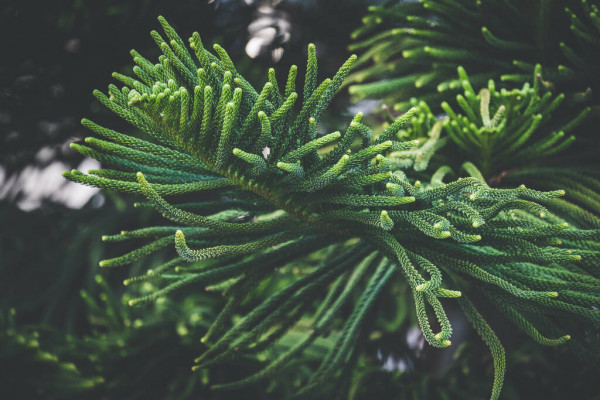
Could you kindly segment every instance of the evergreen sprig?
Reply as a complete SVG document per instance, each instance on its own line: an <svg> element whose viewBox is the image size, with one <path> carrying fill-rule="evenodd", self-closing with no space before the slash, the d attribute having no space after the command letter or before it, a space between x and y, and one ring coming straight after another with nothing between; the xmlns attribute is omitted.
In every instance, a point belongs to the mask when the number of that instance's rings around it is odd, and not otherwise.
<svg viewBox="0 0 600 400"><path fill-rule="evenodd" d="M572 204L565 205L565 200L554 200L543 203L567 221L583 228L597 228L597 219L594 215L600 214L600 176L593 166L593 159L581 154L577 148L572 156L569 151L575 139L574 133L590 110L585 109L572 120L557 124L553 115L560 114L563 107L564 94L555 95L543 85L541 65L534 70L532 85L525 83L521 89L496 89L496 83L490 79L487 87L477 91L463 67L459 67L458 72L463 92L455 97L458 109L445 102L440 105L446 114L437 119L428 104L414 98L410 100L416 111L406 128L401 130L400 137L421 139L414 167L417 171L425 169L432 158L439 165L441 155L458 150L463 156L451 158L456 167L462 167L469 175L479 177L494 187L508 187L512 185L525 183L537 189L551 190L566 189L567 198ZM448 142L454 143L455 147L437 151ZM439 171L451 172L447 166Z"/></svg>
<svg viewBox="0 0 600 400"><path fill-rule="evenodd" d="M102 261L101 266L114 267L130 263L174 244L178 256L144 275L130 278L125 283L153 280L162 284L161 290L129 301L131 305L149 303L184 286L194 285L224 292L230 299L203 339L211 347L197 359L195 369L269 349L306 314L312 315L312 332L253 376L220 387L235 387L268 377L287 365L319 336L334 333L336 341L297 397L314 395L334 377L348 380L369 313L386 284L400 271L411 287L418 320L427 342L436 347L449 347L452 330L440 299L461 297L460 306L491 349L496 369L492 398L498 398L504 374L504 350L490 327L465 294L478 290L491 297L516 324L541 343L555 345L571 338L565 332L549 338L543 329L565 319L579 319L589 325L600 325L600 313L590 306L597 301L598 271L590 266L598 257L595 238L599 231L583 231L544 221L539 202L559 198L564 191L539 192L522 186L515 189L492 189L478 178L464 178L445 184L443 171L426 183L409 179L394 161L393 152L407 151L418 142L396 140L397 133L416 112L411 109L376 138L362 121L362 114L357 114L344 132L318 135L317 124L357 58L352 55L335 76L317 85L317 60L314 46L310 46L302 100L296 87L297 68L292 66L282 89L272 68L263 89L257 92L238 72L225 50L215 44L216 56L206 50L196 32L189 41L193 56L166 20L159 18L167 39L156 32L151 33L163 53L155 65L133 50L136 79L117 74L112 75L126 86L109 85L108 94L93 92L101 103L147 135L146 140L123 134L83 119L83 124L102 138L90 138L72 147L111 168L84 173L73 171L64 174L69 180L106 189L145 195L147 203L176 225L148 227L102 238L106 241L148 239L149 243L122 256ZM234 325L231 318L242 311L244 299L265 280L276 279L275 270L316 252L325 255L322 262L248 312ZM164 197L192 193L194 203L171 204ZM569 246L558 246L560 238L570 238ZM343 318L349 304L351 313Z"/></svg>
<svg viewBox="0 0 600 400"><path fill-rule="evenodd" d="M525 164L534 165L544 159L565 149L575 140L575 136L569 134L587 114L589 110L583 111L577 118L555 131L542 134L552 114L564 99L564 95L554 96L543 87L540 65L535 70L533 87L527 83L520 89L507 90L503 89L497 90L495 82L490 80L487 87L476 93L463 67L457 69L464 95L458 94L456 99L460 108L458 113L452 106L445 102L440 105L449 118L444 121L444 127L450 138L479 168L485 177L509 168L517 168Z"/></svg>

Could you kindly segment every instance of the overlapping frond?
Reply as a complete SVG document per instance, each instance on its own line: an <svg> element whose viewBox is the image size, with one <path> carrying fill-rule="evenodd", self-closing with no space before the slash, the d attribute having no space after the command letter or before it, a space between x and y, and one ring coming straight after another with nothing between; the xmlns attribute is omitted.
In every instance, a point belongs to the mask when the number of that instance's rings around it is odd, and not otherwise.
<svg viewBox="0 0 600 400"><path fill-rule="evenodd" d="M598 32L598 4L597 0L545 1L491 0L487 1L465 0L421 0L417 2L392 2L370 7L370 13L363 19L364 25L353 33L356 42L350 46L351 50L361 52L361 66L348 79L354 84L349 88L355 99L372 98L381 99L398 110L408 110L410 97L416 97L436 107L443 101L453 101L455 93L461 88L461 80L455 75L456 65L462 65L469 72L474 86L481 87L490 79L498 79L501 84L527 83L538 63L542 63L548 86L566 94L573 117L588 105L593 112L587 116L597 117L599 81L596 69L600 39Z"/></svg>
<svg viewBox="0 0 600 400"><path fill-rule="evenodd" d="M112 267L131 263L167 246L176 248L174 258L145 275L129 278L126 283L154 280L163 288L129 303L144 304L187 285L222 291L230 299L203 339L211 347L196 360L198 369L242 355L267 351L306 314L312 317L312 332L260 371L242 381L223 386L229 388L265 378L285 367L320 335L335 334L335 343L297 396L311 396L335 377L346 377L357 355L360 338L367 329L366 318L389 281L403 276L411 287L419 323L428 342L435 347L449 347L452 330L440 299L458 297L476 287L506 302L503 311L521 327L525 314L535 313L549 326L557 318L579 318L588 324L600 324L600 313L590 307L597 295L573 289L572 282L598 285L598 271L588 266L599 257L593 237L598 231L581 231L544 220L537 202L559 198L563 191L542 192L525 188L493 190L478 178L464 178L445 184L443 172L427 183L411 180L399 167L399 155L419 144L417 140L399 141L398 132L415 113L412 109L375 138L358 113L344 131L319 136L317 124L357 58L352 55L335 76L318 85L315 47L309 46L309 59L303 91L296 88L297 67L292 67L282 88L270 69L266 85L258 92L238 73L225 50L215 44L216 56L205 49L197 32L190 38L191 53L165 19L160 18L166 37L151 32L163 53L155 65L133 51L136 78L113 75L126 86L109 85L108 93L94 92L100 102L148 136L142 140L83 120L83 124L100 136L72 146L83 154L100 160L108 170L64 173L70 180L106 189L143 194L149 204L173 224L146 228L103 237L107 241L146 239L148 244L119 257L103 261L101 266ZM302 276L243 315L235 325L231 322L246 297L265 280L276 279L274 271L317 251L326 256L317 266L306 268ZM502 384L503 351L474 307L464 306L470 319L492 349L498 367L492 397L497 398ZM196 202L179 204L168 203L164 197L190 193ZM539 337L538 327L526 325L523 331ZM546 276L538 285L522 276ZM560 248L560 238L574 239Z"/></svg>

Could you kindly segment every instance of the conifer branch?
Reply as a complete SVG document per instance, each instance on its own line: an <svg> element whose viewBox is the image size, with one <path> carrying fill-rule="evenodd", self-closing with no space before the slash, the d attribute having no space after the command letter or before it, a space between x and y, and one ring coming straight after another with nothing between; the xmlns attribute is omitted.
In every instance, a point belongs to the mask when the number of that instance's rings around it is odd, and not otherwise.
<svg viewBox="0 0 600 400"><path fill-rule="evenodd" d="M87 140L93 148L77 145L73 148L111 168L91 175L75 171L63 174L70 180L107 189L144 194L155 209L176 225L122 233L123 239L150 237L155 241L116 259L103 261L101 265L114 266L134 261L170 244L180 256L158 268L151 278L164 284L155 294L130 300L131 304L146 303L189 284L225 289L231 299L205 338L211 347L197 359L196 370L245 354L267 351L306 313L313 315L313 333L246 382L262 379L286 364L320 335L339 330L335 344L298 396L314 394L357 358L359 338L367 330L366 317L388 282L403 275L412 289L419 323L429 344L436 347L450 346L452 329L439 298L453 298L475 287L499 289L497 299L512 298L516 312L525 310L563 317L576 317L597 326L600 313L588 306L595 298L578 287L573 294L568 289L542 290L508 272L517 267L534 274L553 270L552 280L573 289L565 274L587 268L588 260L598 259L598 250L582 246L595 233L551 225L531 214L531 204L555 199L565 192L541 192L521 187L513 189L492 189L478 178L465 178L444 184L441 172L431 184L412 180L394 163L394 151L410 151L417 141L397 142L398 131L410 121L416 110L408 112L378 137L373 137L358 113L345 131L317 137L315 127L357 58L352 55L331 80L319 86L315 83L317 67L314 47L309 47L309 60L302 100L295 90L296 67L291 68L282 94L273 70L269 71L268 82L259 94L238 72L224 49L215 45L216 56L204 48L197 32L190 39L191 52L162 16L159 20L169 42L153 31L152 35L163 53L156 65L134 52L134 60L145 72L142 80L117 76L126 85L120 89L111 84L108 95L95 93L105 106L149 136L147 140L135 139L83 121L107 141ZM275 269L318 251L326 255L322 262L287 287L260 302L235 324L230 320L248 293L265 279L272 278ZM497 398L502 384L504 358L495 336L465 299L465 311L492 351L496 370L492 398ZM231 209L226 202L218 214L203 215L216 205L202 193L207 191L233 199ZM162 196L194 192L198 202L179 207L170 204ZM353 292L361 292L349 318L343 319L341 311ZM313 309L315 299L323 298L327 306L317 313ZM316 150L336 140L334 148L322 156ZM589 283L598 284L597 271L583 274ZM459 273L466 287L448 279ZM428 319L433 315L441 328L438 333ZM254 210L253 218L234 218L245 214L243 210ZM568 239L568 248L558 247L556 239ZM126 283L142 282L148 278L136 276ZM527 325L525 331L534 335L538 328ZM332 286L339 287L332 296L326 295Z"/></svg>

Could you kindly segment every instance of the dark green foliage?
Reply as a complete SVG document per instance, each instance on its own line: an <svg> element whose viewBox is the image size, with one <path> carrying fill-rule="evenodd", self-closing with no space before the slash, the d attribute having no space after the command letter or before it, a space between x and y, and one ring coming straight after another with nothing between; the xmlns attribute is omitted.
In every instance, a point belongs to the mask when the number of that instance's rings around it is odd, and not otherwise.
<svg viewBox="0 0 600 400"><path fill-rule="evenodd" d="M283 376L280 383L275 382L271 385L253 385L242 390L219 392L211 390L209 385L230 380L259 367L259 361L249 358L236 360L235 364L229 363L213 367L201 373L192 373L189 368L193 353L203 348L197 339L206 333L210 320L214 318L214 309L220 307L223 302L207 293L186 293L182 299L163 299L150 308L132 308L115 296L102 276L95 276L100 290L99 296L93 296L83 290L81 294L86 304L87 321L91 327L91 331L82 336L68 335L46 325L19 326L16 321L14 308L0 314L0 356L3 384L0 388L0 397L20 399L136 399L235 399L243 395L250 398L281 398L297 390L296 377L305 377L307 373L297 373L293 376ZM295 361L301 365L315 362L323 350L328 348L330 340L321 338ZM152 285L142 285L138 292L145 293L152 289ZM280 343L277 351L284 351L291 343Z"/></svg>
<svg viewBox="0 0 600 400"><path fill-rule="evenodd" d="M455 74L456 66L461 65L469 72L474 86L483 87L489 79L499 79L503 84L528 82L536 64L542 63L548 86L567 95L567 103L577 115L587 104L597 117L600 85L597 72L598 50L600 43L598 2L594 0L535 0L531 1L509 0L422 0L418 2L389 2L384 5L370 7L370 14L363 19L364 25L352 34L358 41L350 47L365 53L361 57L363 68L348 79L355 84L349 88L356 99L368 97L383 99L398 110L407 110L409 99L414 96L437 106L444 100L450 101L462 84Z"/></svg>
<svg viewBox="0 0 600 400"><path fill-rule="evenodd" d="M317 84L316 50L311 45L303 90L296 89L297 67L291 67L284 87L280 87L272 69L262 90L257 92L239 73L223 48L214 45L218 58L204 48L197 32L190 40L194 56L164 19L159 19L167 37L151 32L163 54L155 65L133 51L136 79L115 74L125 87L109 86L108 93L94 92L101 103L147 135L144 139L122 134L84 119L83 124L100 136L72 146L83 154L101 161L108 170L65 172L67 179L105 189L143 194L151 206L176 225L146 227L102 238L109 242L146 239L146 244L124 255L100 262L105 268L130 264L163 248L176 248L171 260L145 274L126 279L126 284L151 281L158 289L130 300L131 305L149 303L186 286L222 291L229 299L202 340L211 345L196 361L196 371L273 349L291 328L308 318L310 330L261 370L241 380L216 386L229 389L262 380L282 371L322 335L331 335L333 343L293 397L313 397L336 382L342 390L349 379L375 303L387 284L404 276L411 288L418 322L428 343L436 347L449 347L452 329L442 304L456 300L490 349L496 366L492 398L499 396L504 374L504 350L495 334L470 299L486 297L536 342L555 346L572 338L580 340L582 327L600 326L600 313L591 307L598 301L598 230L571 230L563 220L540 205L562 196L564 191L541 192L521 186L515 189L492 189L482 180L472 176L446 183L447 169L442 169L423 182L407 177L402 169L407 160L417 163L423 156L404 152L419 144L417 140L399 141L396 136L417 111L412 109L375 138L358 113L344 132L319 136L317 124L357 58L352 55L333 78ZM301 276L247 308L247 298L277 278L277 272L318 254L320 262L303 264ZM181 203L165 201L166 196L184 195Z"/></svg>
<svg viewBox="0 0 600 400"><path fill-rule="evenodd" d="M33 329L17 329L15 322L15 309L0 310L0 355L3 386L0 389L0 394L6 398L20 398L24 399L41 398L57 399L62 398L72 398L104 382L100 376L83 376L77 366L71 362L62 360L53 352L60 351L60 346L65 346L65 342L73 338L66 339L59 335L45 334L43 339L54 336L52 344L40 343L40 332ZM28 383L23 385L23 377L28 377Z"/></svg>

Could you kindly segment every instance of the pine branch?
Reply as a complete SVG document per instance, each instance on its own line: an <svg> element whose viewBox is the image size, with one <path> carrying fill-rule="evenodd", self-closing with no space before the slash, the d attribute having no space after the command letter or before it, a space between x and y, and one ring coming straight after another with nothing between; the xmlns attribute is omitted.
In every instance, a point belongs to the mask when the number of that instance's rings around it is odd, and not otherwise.
<svg viewBox="0 0 600 400"><path fill-rule="evenodd" d="M582 303L587 298L564 277L566 272L586 268L599 252L580 245L598 232L553 227L531 214L531 204L560 197L564 191L541 192L521 187L514 189L492 189L475 177L444 184L439 176L431 185L411 180L393 163L393 151L407 151L418 142L395 140L400 129L410 121L416 110L410 110L376 139L357 114L344 132L317 137L315 127L357 58L352 55L334 77L319 86L313 81L317 71L315 50L310 46L306 83L301 101L295 91L296 66L291 68L283 94L273 71L268 74L269 82L259 94L235 69L225 50L215 44L217 57L205 49L197 32L189 39L196 61L164 18L159 18L169 42L155 32L151 34L163 52L155 66L135 52L134 60L145 72L143 81L119 77L126 85L120 89L111 84L107 95L95 92L101 103L147 135L147 139L136 139L85 122L109 141L90 140L73 148L111 168L89 175L76 171L63 174L67 179L107 189L143 194L155 209L175 224L171 227L154 227L120 234L125 240L145 236L155 241L116 259L102 261L102 266L116 266L150 255L170 242L179 256L148 275L156 282L163 282L162 289L148 296L132 299L129 304L147 303L187 285L201 285L224 290L231 299L205 338L210 348L196 360L196 370L243 355L269 350L305 313L312 316L314 331L324 335L342 327L335 343L297 397L316 393L341 371L346 371L357 356L359 340L368 328L365 320L387 283L403 274L412 291L420 324L428 342L435 347L449 347L452 329L439 298L457 297L464 288L447 284L449 274L460 274L470 286L497 287L506 296L517 298L517 305L564 318L578 318L594 326L600 322L599 312ZM326 255L320 265L304 268L304 275L251 309L234 325L230 320L246 296L262 281L274 278L274 270L316 252ZM548 270L580 295L568 296L563 290L537 290L504 272L516 263L535 273ZM310 333L301 343L250 380L259 379L288 364L292 358L317 338ZM220 213L205 215L215 204L202 194L207 192L233 199L234 208L225 203ZM177 208L163 197L187 192L194 193L198 202ZM352 292L360 292L350 317L344 320L341 310ZM555 241L563 237L572 238L568 248L560 248ZM316 298L328 304L318 313L312 311ZM497 371L493 397L501 388L501 373ZM583 275L591 282L598 282L597 270ZM333 149L323 154L317 150L334 141ZM151 278L142 276L129 279L131 284ZM344 286L329 296L331 284ZM523 223L526 229L508 229L514 224ZM248 219L244 210L252 210L255 216ZM438 323L430 324L431 310ZM504 368L498 357L497 368Z"/></svg>

